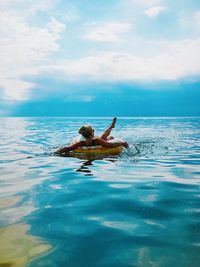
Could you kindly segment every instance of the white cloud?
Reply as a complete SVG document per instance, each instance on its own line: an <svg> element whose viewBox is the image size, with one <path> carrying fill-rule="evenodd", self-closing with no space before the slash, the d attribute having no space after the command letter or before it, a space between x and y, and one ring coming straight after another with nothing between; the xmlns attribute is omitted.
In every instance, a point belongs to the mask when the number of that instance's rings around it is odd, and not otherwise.
<svg viewBox="0 0 200 267"><path fill-rule="evenodd" d="M74 5L66 4L65 2L65 7L60 10L56 7L59 6L59 0L6 0L0 0L0 11L6 11L10 10L23 14L23 17L28 19L31 17L37 16L39 14L36 12L41 12L39 15L40 19L42 17L42 13L47 13L45 14L49 16L53 16L60 19L58 20L60 21L66 21L64 22L72 21L76 20L79 16L79 12L78 11L75 7Z"/></svg>
<svg viewBox="0 0 200 267"><path fill-rule="evenodd" d="M23 81L23 76L29 74L36 74L39 66L42 62L44 62L51 53L58 51L59 47L58 42L61 33L64 29L65 25L61 23L53 18L43 27L29 26L24 17L13 12L2 12L0 14L0 56L1 60L0 71L0 87L4 88L5 99L21 100L26 98L28 94L27 90L33 87L31 83Z"/></svg>
<svg viewBox="0 0 200 267"><path fill-rule="evenodd" d="M54 4L57 2L54 0L41 0L39 1L31 0L31 2L27 3L28 2L24 0L23 2L25 2L22 4L26 4L25 9L26 7L26 11L31 10L29 11L33 14L37 12L38 11L46 11L54 8ZM31 9L28 9L28 4L30 8ZM31 3L31 8L30 6Z"/></svg>
<svg viewBox="0 0 200 267"><path fill-rule="evenodd" d="M88 95L82 94L84 95L78 94L74 94L74 91L72 95L69 95L69 92L66 98L62 98L67 102L84 102L88 103L94 101L95 97L92 95Z"/></svg>
<svg viewBox="0 0 200 267"><path fill-rule="evenodd" d="M102 23L98 25L94 24L91 24L87 25L87 32L84 36L84 38L94 41L99 42L103 42L114 43L123 41L122 35L130 31L133 25L131 23L115 22L109 22L107 23Z"/></svg>
<svg viewBox="0 0 200 267"><path fill-rule="evenodd" d="M160 3L162 1L160 0L140 0L140 2L142 2L147 5L150 6L152 6Z"/></svg>
<svg viewBox="0 0 200 267"><path fill-rule="evenodd" d="M66 61L46 69L46 71L64 71L67 79L85 78L94 80L113 81L130 80L134 81L138 80L174 80L195 75L199 75L200 71L200 39L189 39L184 41L168 42L163 43L158 52L158 51L150 56L142 56L132 53L106 52L93 55L76 60Z"/></svg>
<svg viewBox="0 0 200 267"><path fill-rule="evenodd" d="M1 81L1 84L4 88L4 94L3 96L4 100L10 100L8 101L17 100L24 100L28 98L29 94L29 89L31 89L33 85L33 84L22 80L17 77L6 77L5 79L0 77Z"/></svg>
<svg viewBox="0 0 200 267"><path fill-rule="evenodd" d="M166 7L162 6L155 6L153 7L152 7L144 11L144 14L152 18L156 18L159 14L165 10L166 10Z"/></svg>
<svg viewBox="0 0 200 267"><path fill-rule="evenodd" d="M134 4L141 5L148 7L150 7L160 4L161 0L127 0L130 2Z"/></svg>
<svg viewBox="0 0 200 267"><path fill-rule="evenodd" d="M79 15L73 7L69 13L59 9L52 10L56 5L57 0L0 0L0 56L1 60L0 69L0 88L4 88L4 98L11 100L22 100L29 97L29 89L33 87L32 83L25 80L25 76L41 74L41 71L51 73L65 73L66 79L83 79L115 81L120 80L157 80L166 79L171 80L200 74L200 39L190 39L183 41L164 41L159 44L157 40L152 40L150 45L146 45L147 40L142 40L139 33L135 38L130 33L133 27L132 21L132 17L128 16L126 22L115 21L96 23L92 23L85 25L85 31L84 38L91 41L105 43L108 50L113 46L119 50L111 52L97 52L93 55L91 51L85 49L91 49L91 42L82 48L76 53L76 60L69 60L59 61L60 56L52 63L52 54L59 51L59 41L66 26L59 21L66 21L75 19ZM162 0L126 0L132 3L128 11L132 12L132 8L135 6L136 13L140 15L144 12L148 17L155 18L167 8L162 5ZM81 42L73 48L71 44L74 39L70 39L69 51L65 51L68 56L71 51L70 59L81 46ZM193 15L191 24L198 28L200 24L200 10ZM44 17L36 21L37 24L30 24L30 20L33 23L33 17L37 19L38 11L45 11ZM80 32L79 25L73 25L69 32ZM90 101L92 96L87 96L83 101ZM84 53L84 57L77 58L82 53ZM53 14L55 14L50 20L49 17ZM126 38L129 42L123 43ZM136 23L137 16L133 18ZM145 31L140 35L145 36ZM55 18L59 16L59 20ZM86 18L82 17L82 21Z"/></svg>

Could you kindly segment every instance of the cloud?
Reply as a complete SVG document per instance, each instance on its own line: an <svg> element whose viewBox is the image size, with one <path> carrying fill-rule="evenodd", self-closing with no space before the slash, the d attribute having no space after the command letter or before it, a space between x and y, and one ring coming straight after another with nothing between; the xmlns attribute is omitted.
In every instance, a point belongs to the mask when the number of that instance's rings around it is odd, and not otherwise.
<svg viewBox="0 0 200 267"><path fill-rule="evenodd" d="M166 10L166 7L162 6L156 6L152 7L144 11L145 12L143 13L151 18L156 18L159 14L165 10Z"/></svg>
<svg viewBox="0 0 200 267"><path fill-rule="evenodd" d="M87 30L87 32L84 36L84 38L94 41L98 42L115 43L123 41L122 35L130 31L133 25L131 23L117 22L106 22L108 23L94 24L90 24L86 26Z"/></svg>
<svg viewBox="0 0 200 267"><path fill-rule="evenodd" d="M33 84L31 83L18 78L19 77L10 78L12 77L8 77L4 79L1 79L1 83L4 88L3 99L6 100L12 101L15 100L25 100L28 98L29 94L29 88L30 90L33 86Z"/></svg>
<svg viewBox="0 0 200 267"><path fill-rule="evenodd" d="M160 4L161 0L127 0L130 2L135 4L133 5L137 4L138 5L142 5L148 7L150 7Z"/></svg>
<svg viewBox="0 0 200 267"><path fill-rule="evenodd" d="M67 102L84 102L88 103L94 101L95 99L96 98L92 95L84 94L83 95L79 94L78 95L76 94L70 95L68 93L66 97L63 97L63 100ZM66 95L66 92L65 93Z"/></svg>
<svg viewBox="0 0 200 267"><path fill-rule="evenodd" d="M28 96L28 91L32 86L32 84L23 80L23 76L31 74L37 74L39 65L47 59L50 54L59 50L59 46L58 42L61 33L66 26L53 18L42 27L30 26L22 15L19 15L11 11L10 12L2 11L0 14L0 56L1 60L0 71L0 86L4 88L4 99L23 100Z"/></svg>
<svg viewBox="0 0 200 267"><path fill-rule="evenodd" d="M152 6L160 3L162 1L160 0L141 0L139 1L147 5Z"/></svg>
<svg viewBox="0 0 200 267"><path fill-rule="evenodd" d="M35 19L38 18L39 20L44 16L51 16L55 17L59 19L59 21L72 21L76 20L79 16L79 12L78 11L75 7L74 5L70 5L70 3L65 3L63 8L63 6L62 5L62 10L59 9L59 4L61 4L61 1L57 0L5 0L1 0L0 7L0 11L6 11L10 10L14 11L14 12L22 15L23 13L23 17L29 19L34 17Z"/></svg>
<svg viewBox="0 0 200 267"><path fill-rule="evenodd" d="M186 39L185 41L167 42L161 43L158 51L149 56L141 55L140 56L136 53L103 52L84 57L78 60L68 60L56 65L42 69L45 72L50 73L50 72L54 73L65 72L65 79L81 79L109 81L142 81L147 80L151 81L166 80L175 80L200 74L200 38L197 39ZM156 45L152 43L151 46Z"/></svg>
<svg viewBox="0 0 200 267"><path fill-rule="evenodd" d="M151 18L155 18L166 9L161 0L127 0L115 6L108 10L108 14L90 14L85 9L81 11L81 3L75 5L55 0L1 0L0 11L0 88L4 88L1 97L8 100L25 100L31 96L32 87L37 92L36 87L41 90L46 90L46 97L49 92L47 83L41 88L39 82L35 87L35 82L39 76L40 81L49 75L65 80L73 80L80 82L88 79L94 81L132 81L153 80L157 81L163 79L174 80L200 74L200 64L199 39L192 39L192 36L197 36L196 32L190 34L191 39L176 41L159 40L161 36L167 38L169 34L169 28L163 20L161 25L153 23L147 24L149 20L144 19L143 12ZM181 15L185 16L185 5L180 7L176 5L171 18L174 23L174 33L180 30L180 26L175 23ZM191 11L188 13L193 15L191 24L195 27L199 27L200 11ZM70 24L68 34L63 34L66 22L76 19L81 14L80 20ZM180 32L175 35L176 40L188 34L188 27L185 32ZM95 21L91 23L80 25L86 21ZM159 39L148 40L158 35ZM60 38L62 38L62 51L60 47ZM109 16L110 21L102 21ZM65 11L71 6L69 13ZM166 35L161 34L165 29ZM134 16L134 25L131 22ZM131 32L134 27L134 34ZM89 101L90 97L84 100ZM170 35L171 40L174 36ZM63 57L69 58L64 60ZM88 11L90 6L88 3Z"/></svg>

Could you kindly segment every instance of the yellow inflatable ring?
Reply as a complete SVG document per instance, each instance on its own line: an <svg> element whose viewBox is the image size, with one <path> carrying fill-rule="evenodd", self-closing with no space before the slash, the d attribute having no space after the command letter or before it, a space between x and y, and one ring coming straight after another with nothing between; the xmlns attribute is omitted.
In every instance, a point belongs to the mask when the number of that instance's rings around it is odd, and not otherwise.
<svg viewBox="0 0 200 267"><path fill-rule="evenodd" d="M108 148L100 146L93 146L91 147L81 147L74 150L73 149L73 153L78 153L90 155L116 155L120 154L123 148L122 146L112 147L114 148Z"/></svg>

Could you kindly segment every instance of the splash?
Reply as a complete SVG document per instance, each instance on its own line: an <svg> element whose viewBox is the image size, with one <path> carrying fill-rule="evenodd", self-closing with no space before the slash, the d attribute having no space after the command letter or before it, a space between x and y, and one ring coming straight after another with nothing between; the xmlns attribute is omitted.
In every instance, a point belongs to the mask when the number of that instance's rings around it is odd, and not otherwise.
<svg viewBox="0 0 200 267"><path fill-rule="evenodd" d="M128 149L124 149L120 156L120 160L133 161L139 161L144 158L152 158L162 156L164 156L168 154L170 150L170 145L162 140L156 140L158 141L151 140L147 140L143 139L145 140L137 140L139 141L133 143L129 142L129 144L130 144Z"/></svg>

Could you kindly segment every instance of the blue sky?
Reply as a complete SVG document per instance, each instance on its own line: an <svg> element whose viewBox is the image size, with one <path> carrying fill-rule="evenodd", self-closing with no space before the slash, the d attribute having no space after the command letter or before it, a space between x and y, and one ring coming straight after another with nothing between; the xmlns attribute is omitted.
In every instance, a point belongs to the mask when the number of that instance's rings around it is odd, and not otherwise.
<svg viewBox="0 0 200 267"><path fill-rule="evenodd" d="M200 109L198 101L200 95L200 0L111 0L107 1L71 0L1 0L0 5L0 116L145 116L200 116Z"/></svg>

